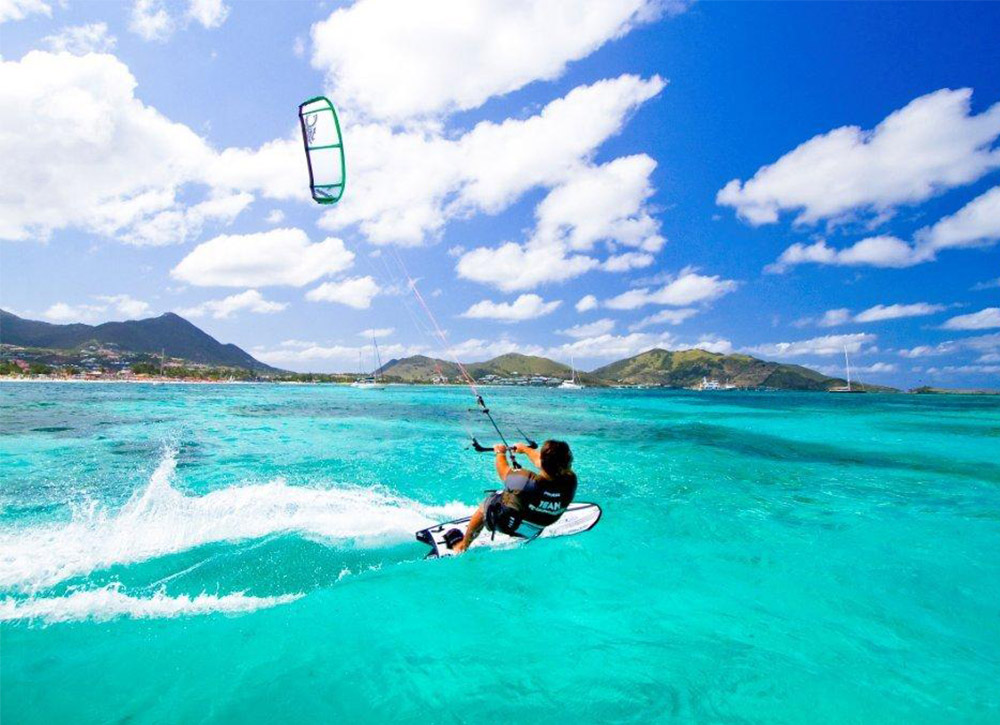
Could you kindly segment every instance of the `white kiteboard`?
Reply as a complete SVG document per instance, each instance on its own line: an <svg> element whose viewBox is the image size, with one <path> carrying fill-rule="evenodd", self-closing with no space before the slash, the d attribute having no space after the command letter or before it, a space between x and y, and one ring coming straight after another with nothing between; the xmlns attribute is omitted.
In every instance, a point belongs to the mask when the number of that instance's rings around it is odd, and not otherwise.
<svg viewBox="0 0 1000 725"><path fill-rule="evenodd" d="M592 529L601 518L602 510L597 504L584 502L573 502L555 524L544 528L537 538L550 538L578 534ZM446 537L450 531L457 530L464 534L471 517L466 517L461 519L442 523L416 532L416 539L432 547L427 557L440 557L451 556L456 553L447 545ZM485 528L470 548L483 547L493 547L498 548L514 546L532 540L518 537L511 537L498 532L494 534Z"/></svg>

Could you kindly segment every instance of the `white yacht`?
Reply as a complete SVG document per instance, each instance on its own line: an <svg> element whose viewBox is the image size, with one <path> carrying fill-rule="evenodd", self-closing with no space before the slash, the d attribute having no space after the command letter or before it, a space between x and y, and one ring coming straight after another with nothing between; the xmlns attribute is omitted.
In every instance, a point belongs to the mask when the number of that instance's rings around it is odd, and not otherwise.
<svg viewBox="0 0 1000 725"><path fill-rule="evenodd" d="M866 393L867 391L860 386L852 387L849 359L847 349L845 344L844 348L846 375L846 386L840 386L828 389L828 392L833 393Z"/></svg>
<svg viewBox="0 0 1000 725"><path fill-rule="evenodd" d="M379 390L384 389L386 385L381 379L380 374L382 366L376 340L374 335L372 339L376 366L371 375L360 375L360 371L362 366L361 355L359 351L359 377L350 386L359 389Z"/></svg>
<svg viewBox="0 0 1000 725"><path fill-rule="evenodd" d="M571 357L571 366L572 374L570 380L565 380L559 385L559 389L566 389L575 390L582 389L586 386L577 382L575 374L575 359Z"/></svg>

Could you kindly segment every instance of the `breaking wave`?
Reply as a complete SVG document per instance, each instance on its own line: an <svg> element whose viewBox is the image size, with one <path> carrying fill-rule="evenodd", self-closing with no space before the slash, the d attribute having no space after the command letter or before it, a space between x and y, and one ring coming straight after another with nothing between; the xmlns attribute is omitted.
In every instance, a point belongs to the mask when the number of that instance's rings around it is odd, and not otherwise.
<svg viewBox="0 0 1000 725"><path fill-rule="evenodd" d="M38 597L20 601L10 598L0 601L0 621L39 620L49 623L92 620L105 621L120 617L142 619L169 618L213 614L244 614L289 603L301 598L303 594L291 594L263 597L248 596L243 593L234 593L220 596L203 593L192 597L187 595L169 596L162 592L143 598L126 595L116 583L99 589L78 592L58 597Z"/></svg>
<svg viewBox="0 0 1000 725"><path fill-rule="evenodd" d="M466 505L427 506L377 489L356 487L324 489L289 485L279 479L268 483L230 487L199 496L186 495L171 485L177 463L175 451L167 451L146 485L116 512L93 506L75 511L71 522L36 526L0 534L0 587L32 593L71 578L118 565L131 564L217 542L251 540L285 532L365 548L409 540L414 531L440 520L466 515L472 510Z"/></svg>

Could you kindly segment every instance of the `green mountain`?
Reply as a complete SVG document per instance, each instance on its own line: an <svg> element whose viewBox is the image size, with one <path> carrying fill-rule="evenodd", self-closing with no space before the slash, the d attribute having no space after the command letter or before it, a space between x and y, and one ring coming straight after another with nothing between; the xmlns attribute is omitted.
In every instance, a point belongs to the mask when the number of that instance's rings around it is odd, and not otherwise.
<svg viewBox="0 0 1000 725"><path fill-rule="evenodd" d="M680 388L696 387L705 378L738 387L791 390L822 391L845 384L844 380L827 376L803 366L764 361L745 354L726 355L696 349L679 351L653 349L638 355L603 366L589 373L577 373L577 378L587 385L647 385ZM465 364L469 374L478 381L488 376L512 378L538 376L567 380L571 374L570 366L542 357L510 353L486 361ZM457 364L422 356L416 356L388 362L381 371L384 375L413 383L430 382L438 375L443 375L451 382L460 382L461 375ZM880 386L864 385L869 390L893 390Z"/></svg>
<svg viewBox="0 0 1000 725"><path fill-rule="evenodd" d="M466 363L465 367L469 374L477 381L489 376L496 376L502 378L515 378L541 376L550 378L567 379L571 378L571 368L564 364L542 357L510 353L482 362ZM450 382L460 382L462 378L461 371L456 363L419 355L400 359L394 359L385 364L380 372L386 377L413 383L430 382L442 374ZM587 374L578 372L577 378L587 384L601 385L602 381Z"/></svg>
<svg viewBox="0 0 1000 725"><path fill-rule="evenodd" d="M275 372L275 369L257 360L236 345L221 343L188 321L173 313L167 313L154 318L121 322L109 322L98 325L76 324L55 324L24 319L4 310L0 310L0 343L22 347L72 350L93 342L115 345L123 351L158 355L164 352L169 357L180 358L199 364L242 368L259 372Z"/></svg>
<svg viewBox="0 0 1000 725"><path fill-rule="evenodd" d="M462 376L457 364L450 362L421 355L399 359L393 359L385 363L379 371L381 375L410 383L432 382L436 376L442 375L450 380L456 380Z"/></svg>
<svg viewBox="0 0 1000 725"><path fill-rule="evenodd" d="M698 350L671 351L654 349L597 369L589 373L577 373L578 380L592 386L623 384L628 385L650 385L680 388L696 386L705 378L740 387L767 387L781 389L819 391L844 384L843 380L828 377L806 367L764 361L743 354L725 355ZM465 364L473 379L481 380L489 376L508 378L539 376L567 380L571 374L570 366L542 357L510 353L486 361ZM445 375L452 383L461 380L457 364L422 356L389 361L381 372L385 375L409 382L429 382L437 375Z"/></svg>
<svg viewBox="0 0 1000 725"><path fill-rule="evenodd" d="M511 353L484 362L466 363L465 367L469 374L477 380L489 375L504 377L538 376L570 378L570 367L545 358ZM394 359L385 364L380 372L385 376L392 377L408 382L429 382L437 375L442 375L454 382L458 382L461 377L461 371L456 363L418 355L400 359Z"/></svg>
<svg viewBox="0 0 1000 725"><path fill-rule="evenodd" d="M543 357L523 355L516 353L508 353L484 362L472 363L466 366L470 374L477 379L490 374L502 377L529 376L539 376L569 378L571 373L570 367Z"/></svg>
<svg viewBox="0 0 1000 725"><path fill-rule="evenodd" d="M829 377L805 367L760 360L749 355L737 354L726 355L699 350L670 351L659 349L653 349L637 355L596 369L590 374L612 383L654 385L673 387L692 387L706 378L739 387L766 387L779 389L820 391L845 384L843 380Z"/></svg>

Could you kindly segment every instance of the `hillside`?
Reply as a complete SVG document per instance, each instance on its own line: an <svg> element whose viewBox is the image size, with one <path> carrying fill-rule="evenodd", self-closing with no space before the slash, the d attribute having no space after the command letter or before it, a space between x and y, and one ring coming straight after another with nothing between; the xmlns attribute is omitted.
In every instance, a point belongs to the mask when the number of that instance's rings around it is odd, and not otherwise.
<svg viewBox="0 0 1000 725"><path fill-rule="evenodd" d="M55 324L24 319L6 311L0 310L0 343L22 347L73 350L93 342L114 345L124 351L157 355L164 351L168 357L178 358L205 365L237 367L260 372L273 372L277 370L257 360L236 345L221 343L188 321L173 313L166 313L154 318L121 322L109 322L97 325L77 324Z"/></svg>
<svg viewBox="0 0 1000 725"><path fill-rule="evenodd" d="M765 361L743 354L726 355L699 350L673 351L654 349L599 368L589 373L578 373L578 379L590 386L615 385L645 385L681 388L697 386L705 378L740 387L822 391L845 383L842 379L829 377L805 367ZM466 364L466 368L475 380L517 381L532 377L548 378L550 385L571 376L570 366L546 358L510 353L485 361ZM389 361L383 369L382 374L408 382L430 382L439 371L452 382L458 382L461 374L456 364L421 356Z"/></svg>
<svg viewBox="0 0 1000 725"><path fill-rule="evenodd" d="M523 355L516 353L508 353L484 362L471 363L466 366L472 377L479 378L490 374L502 377L519 376L539 376L569 378L571 373L570 367L543 357Z"/></svg>
<svg viewBox="0 0 1000 725"><path fill-rule="evenodd" d="M741 387L822 391L845 383L842 379L828 377L806 367L759 360L749 355L737 354L726 355L694 349L674 352L660 349L654 349L597 369L590 374L612 383L627 384L657 385L671 387L692 387L706 378Z"/></svg>
<svg viewBox="0 0 1000 725"><path fill-rule="evenodd" d="M461 375L458 365L454 363L421 355L399 359L393 359L385 363L380 370L381 375L410 383L431 382L438 375L442 375L451 380L458 379Z"/></svg>
<svg viewBox="0 0 1000 725"><path fill-rule="evenodd" d="M465 363L466 370L476 380L497 378L512 380L536 377L548 378L554 383L571 377L571 368L564 364L542 357L508 353L486 361ZM461 372L457 364L439 359L418 355L401 359L394 359L385 364L380 372L386 377L413 383L430 382L441 374L451 382L458 382L461 378ZM577 371L577 378L586 384L597 385L604 384L601 380L591 375Z"/></svg>
<svg viewBox="0 0 1000 725"><path fill-rule="evenodd" d="M466 369L473 378L478 380L490 375L505 378L511 378L533 376L553 377L562 379L570 377L571 372L569 367L546 358L509 353L484 362L465 363ZM391 360L380 369L383 375L396 378L408 382L429 382L439 373L455 383L461 376L461 371L456 363L418 355L400 359Z"/></svg>

